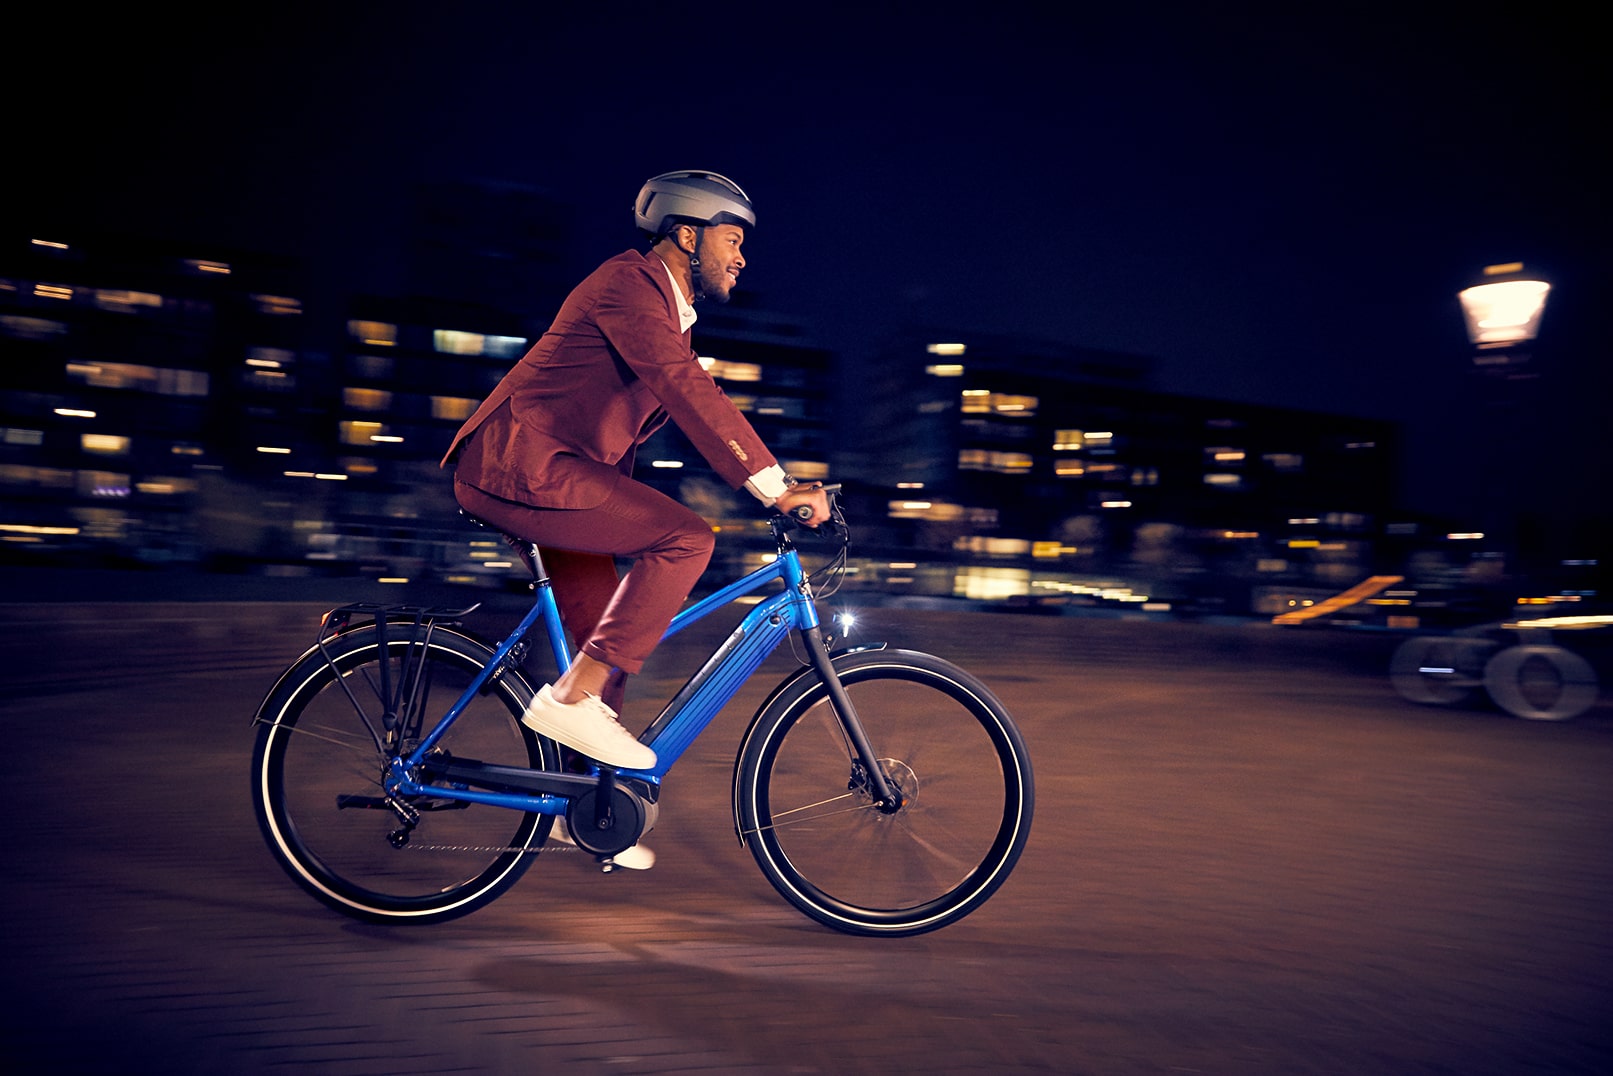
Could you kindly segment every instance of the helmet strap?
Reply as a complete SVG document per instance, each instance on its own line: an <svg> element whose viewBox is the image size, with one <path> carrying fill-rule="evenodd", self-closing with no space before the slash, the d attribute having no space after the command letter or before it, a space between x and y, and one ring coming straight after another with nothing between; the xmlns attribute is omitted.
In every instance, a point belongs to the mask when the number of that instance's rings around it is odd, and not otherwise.
<svg viewBox="0 0 1613 1076"><path fill-rule="evenodd" d="M692 226L695 234L694 249L688 253L694 302L698 302L706 298L701 281L701 277L699 251L702 243L705 230L703 226Z"/></svg>

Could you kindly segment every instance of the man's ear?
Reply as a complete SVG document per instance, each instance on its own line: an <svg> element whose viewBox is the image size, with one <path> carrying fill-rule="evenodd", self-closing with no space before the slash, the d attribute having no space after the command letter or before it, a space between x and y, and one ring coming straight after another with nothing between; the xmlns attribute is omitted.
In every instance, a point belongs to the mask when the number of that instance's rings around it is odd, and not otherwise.
<svg viewBox="0 0 1613 1076"><path fill-rule="evenodd" d="M679 248L687 254L695 255L697 244L697 231L692 225L683 224L676 227L676 241Z"/></svg>

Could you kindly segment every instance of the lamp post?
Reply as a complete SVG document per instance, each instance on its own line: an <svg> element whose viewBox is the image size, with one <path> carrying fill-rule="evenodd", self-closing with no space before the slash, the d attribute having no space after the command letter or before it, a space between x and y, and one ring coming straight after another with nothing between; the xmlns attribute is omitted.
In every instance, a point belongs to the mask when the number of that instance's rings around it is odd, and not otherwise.
<svg viewBox="0 0 1613 1076"><path fill-rule="evenodd" d="M1490 546L1499 550L1501 574L1515 570L1519 552L1516 521L1521 492L1519 474L1520 455L1534 440L1522 425L1529 413L1519 396L1523 383L1538 376L1529 351L1538 334L1550 284L1539 276L1526 272L1521 262L1487 266L1480 281L1458 293L1472 350L1472 368L1481 376L1490 418L1481 440L1495 453L1483 483L1488 518L1486 530Z"/></svg>

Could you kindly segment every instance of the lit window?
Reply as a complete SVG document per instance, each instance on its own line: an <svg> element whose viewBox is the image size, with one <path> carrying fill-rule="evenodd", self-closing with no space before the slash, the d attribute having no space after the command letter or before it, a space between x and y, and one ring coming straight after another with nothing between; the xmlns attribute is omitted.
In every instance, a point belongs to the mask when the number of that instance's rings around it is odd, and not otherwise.
<svg viewBox="0 0 1613 1076"><path fill-rule="evenodd" d="M383 411L389 409L392 403L393 393L387 390L358 387L343 387L343 404L348 408L361 411Z"/></svg>
<svg viewBox="0 0 1613 1076"><path fill-rule="evenodd" d="M77 472L76 488L81 496L101 498L120 498L129 496L132 488L129 475L115 472L85 469Z"/></svg>
<svg viewBox="0 0 1613 1076"><path fill-rule="evenodd" d="M135 364L106 362L69 362L66 366L66 373L69 380L99 388L135 390L173 396L206 396L209 388L209 375L204 371L161 368Z"/></svg>
<svg viewBox="0 0 1613 1076"><path fill-rule="evenodd" d="M43 443L43 431L34 429L20 428L4 428L0 433L0 441L6 444L14 445L37 446Z"/></svg>
<svg viewBox="0 0 1613 1076"><path fill-rule="evenodd" d="M466 398L446 396L432 396L430 400L432 417L439 420L462 421L468 419L478 405L478 401L472 398Z"/></svg>
<svg viewBox="0 0 1613 1076"><path fill-rule="evenodd" d="M1085 435L1083 431L1078 429L1061 429L1055 431L1052 447L1055 451L1073 451L1082 449L1085 444Z"/></svg>
<svg viewBox="0 0 1613 1076"><path fill-rule="evenodd" d="M380 422L353 420L346 420L339 423L341 443L352 445L371 445L377 435L384 435L385 427Z"/></svg>
<svg viewBox="0 0 1613 1076"><path fill-rule="evenodd" d="M91 454L111 456L119 456L128 454L131 440L125 436L102 434L81 434L80 441L82 450Z"/></svg>
<svg viewBox="0 0 1613 1076"><path fill-rule="evenodd" d="M959 452L958 465L961 470L975 470L1002 473L1026 473L1033 465L1033 459L1029 454L1014 452L993 451L981 449L964 449Z"/></svg>
<svg viewBox="0 0 1613 1076"><path fill-rule="evenodd" d="M1204 484L1220 488L1232 489L1241 488L1243 481L1242 475L1233 473L1213 472L1204 474L1203 479Z"/></svg>
<svg viewBox="0 0 1613 1076"><path fill-rule="evenodd" d="M519 358L526 348L527 342L525 337L515 336L487 335L484 340L484 353L492 357L503 358Z"/></svg>
<svg viewBox="0 0 1613 1076"><path fill-rule="evenodd" d="M10 485L31 486L48 489L66 490L72 488L75 480L75 472L66 469L37 467L25 465L8 465L0 465L0 483Z"/></svg>
<svg viewBox="0 0 1613 1076"><path fill-rule="evenodd" d="M215 261L199 259L185 259L184 263L191 271L203 274L230 275L231 267L226 263Z"/></svg>
<svg viewBox="0 0 1613 1076"><path fill-rule="evenodd" d="M470 332L438 329L433 332L434 349L440 353L462 355L479 355L484 353L484 334Z"/></svg>
<svg viewBox="0 0 1613 1076"><path fill-rule="evenodd" d="M1029 595L1031 572L1021 569L979 567L960 568L953 583L955 596L976 600L998 600Z"/></svg>
<svg viewBox="0 0 1613 1076"><path fill-rule="evenodd" d="M999 393L976 389L961 392L961 411L968 414L994 413L1028 417L1034 415L1039 405L1039 398L1035 396Z"/></svg>
<svg viewBox="0 0 1613 1076"><path fill-rule="evenodd" d="M440 353L460 355L488 355L496 357L517 357L525 344L525 338L482 334L457 330L433 330L434 349Z"/></svg>
<svg viewBox="0 0 1613 1076"><path fill-rule="evenodd" d="M938 377L962 377L966 368L961 364L950 363L948 364L933 364L925 367L925 371L928 375Z"/></svg>
<svg viewBox="0 0 1613 1076"><path fill-rule="evenodd" d="M379 346L388 347L397 345L397 326L386 321L348 320L348 331L351 336L369 346Z"/></svg>
<svg viewBox="0 0 1613 1076"><path fill-rule="evenodd" d="M828 477L828 466L825 462L798 459L780 460L780 465L786 472L803 481L822 480Z"/></svg>
<svg viewBox="0 0 1613 1076"><path fill-rule="evenodd" d="M248 349L246 362L247 366L269 369L280 369L294 364L295 358L294 353L287 349L267 347L253 347Z"/></svg>
<svg viewBox="0 0 1613 1076"><path fill-rule="evenodd" d="M926 346L927 353L939 356L952 357L963 356L966 352L966 344L953 342L951 343L933 343Z"/></svg>
<svg viewBox="0 0 1613 1076"><path fill-rule="evenodd" d="M167 496L194 493L198 487L194 479L171 477L152 477L136 483L136 491L144 495Z"/></svg>
<svg viewBox="0 0 1613 1076"><path fill-rule="evenodd" d="M298 315L302 313L301 301L295 298L264 294L253 294L249 297L256 305L259 312L271 316L279 316Z"/></svg>
<svg viewBox="0 0 1613 1076"><path fill-rule="evenodd" d="M926 500L902 500L889 502L888 513L889 518L909 518L948 522L963 519L966 513L962 506L951 503Z"/></svg>
<svg viewBox="0 0 1613 1076"><path fill-rule="evenodd" d="M163 304L163 298L157 294L137 291L117 289L96 289L94 293L94 303L98 308L112 312L129 313L137 312L137 308L144 307L160 309Z"/></svg>
<svg viewBox="0 0 1613 1076"><path fill-rule="evenodd" d="M1082 477L1086 472L1086 466L1084 461L1069 459L1055 461L1054 466L1055 475L1059 477Z"/></svg>
<svg viewBox="0 0 1613 1076"><path fill-rule="evenodd" d="M759 382L762 378L762 369L760 365L752 363L734 362L701 356L698 361L715 379L736 382Z"/></svg>
<svg viewBox="0 0 1613 1076"><path fill-rule="evenodd" d="M958 537L953 544L954 550L993 556L1022 556L1032 551L1032 543L1027 540L976 535Z"/></svg>

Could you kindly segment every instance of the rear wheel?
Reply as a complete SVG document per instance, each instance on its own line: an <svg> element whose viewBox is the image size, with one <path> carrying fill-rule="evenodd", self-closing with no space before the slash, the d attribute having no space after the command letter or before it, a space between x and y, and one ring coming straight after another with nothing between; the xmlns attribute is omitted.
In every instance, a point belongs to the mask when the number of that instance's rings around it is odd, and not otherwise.
<svg viewBox="0 0 1613 1076"><path fill-rule="evenodd" d="M820 678L808 674L780 692L756 719L742 746L735 779L736 811L742 836L766 877L792 905L822 924L852 934L897 936L927 932L953 923L980 907L1006 879L1024 849L1033 813L1033 782L1028 752L1010 716L988 689L972 676L936 657L902 650L840 656L834 663L887 778L900 791L901 803L892 810L875 803L868 790L868 775L845 736Z"/></svg>
<svg viewBox="0 0 1613 1076"><path fill-rule="evenodd" d="M381 784L389 759L418 743L422 715L429 726L456 700L492 653L483 644L445 628L435 627L426 646L388 638L384 653L373 626L337 637L326 644L326 656L310 652L283 677L259 710L252 787L256 816L272 853L292 878L318 900L339 911L365 920L423 922L455 918L485 905L518 880L549 833L551 816L421 796L388 801ZM531 691L520 677L505 675L474 699L437 746L455 756L529 769L554 768L555 746L519 724ZM395 697L391 706L381 695L383 661ZM387 729L387 710L405 715L396 729Z"/></svg>

